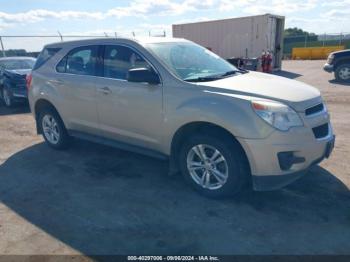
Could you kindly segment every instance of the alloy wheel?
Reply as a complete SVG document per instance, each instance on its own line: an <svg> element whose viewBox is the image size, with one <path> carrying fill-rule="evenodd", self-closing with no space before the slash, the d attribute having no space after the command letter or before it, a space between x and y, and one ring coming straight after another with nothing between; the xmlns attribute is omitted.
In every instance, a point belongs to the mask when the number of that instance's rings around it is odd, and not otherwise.
<svg viewBox="0 0 350 262"><path fill-rule="evenodd" d="M338 75L339 73L339 77L343 80L347 80L350 79L350 69L349 67L345 67L340 69Z"/></svg>
<svg viewBox="0 0 350 262"><path fill-rule="evenodd" d="M195 182L202 187L206 189L215 190L221 188L226 182L228 178L228 166L227 162L225 158L219 150L212 146L204 144L198 144L190 149L187 156L187 168L190 175Z"/></svg>
<svg viewBox="0 0 350 262"><path fill-rule="evenodd" d="M12 102L11 104L11 99L9 93L5 88L3 91L3 98L6 105L6 106L10 107L8 106L11 106Z"/></svg>
<svg viewBox="0 0 350 262"><path fill-rule="evenodd" d="M52 144L56 144L58 143L60 138L60 134L58 126L56 119L52 116L47 114L42 119L42 127L45 138Z"/></svg>

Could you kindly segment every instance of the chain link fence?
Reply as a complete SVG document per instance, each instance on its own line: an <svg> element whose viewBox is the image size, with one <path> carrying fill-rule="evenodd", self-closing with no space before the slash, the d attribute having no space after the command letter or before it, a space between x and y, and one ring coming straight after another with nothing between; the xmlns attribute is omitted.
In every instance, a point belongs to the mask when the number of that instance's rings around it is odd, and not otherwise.
<svg viewBox="0 0 350 262"><path fill-rule="evenodd" d="M63 35L59 34L55 35L0 35L0 57L7 56L37 56L42 49L44 45L55 42L64 41L93 38L114 37L118 37L117 33L106 33L99 35ZM285 36L284 38L283 57L286 59L291 58L292 50L295 47L311 47L334 46L343 46L348 50L350 47L350 33L340 33L336 34L328 33L318 35L314 34L305 35ZM127 37L134 37L136 34L131 32ZM153 36L165 36L165 31L164 34L152 35ZM147 35L151 36L151 31Z"/></svg>
<svg viewBox="0 0 350 262"><path fill-rule="evenodd" d="M284 42L283 53L285 58L290 58L292 53L292 49L295 47L315 47L338 46L344 46L346 50L350 48L350 33L342 33L334 34L326 33L324 34L317 34L319 35L313 34L306 35L284 36Z"/></svg>
<svg viewBox="0 0 350 262"><path fill-rule="evenodd" d="M55 35L0 35L0 57L19 56L37 56L42 49L44 45L51 43L62 41L67 41L83 39L99 38L103 38L107 37L111 38L115 38L119 37L118 32L108 32L108 33L88 35L63 35L59 33ZM136 32L131 32L126 35L124 34L119 36L122 37L132 37L139 36L166 37L166 31L148 30L150 31Z"/></svg>
<svg viewBox="0 0 350 262"><path fill-rule="evenodd" d="M0 35L0 57L19 56L37 56L42 49L44 45L55 42L94 38L112 37L116 37L116 35L112 36L106 35L108 34L102 35L95 35L91 36L81 35L63 35L60 34L56 35Z"/></svg>

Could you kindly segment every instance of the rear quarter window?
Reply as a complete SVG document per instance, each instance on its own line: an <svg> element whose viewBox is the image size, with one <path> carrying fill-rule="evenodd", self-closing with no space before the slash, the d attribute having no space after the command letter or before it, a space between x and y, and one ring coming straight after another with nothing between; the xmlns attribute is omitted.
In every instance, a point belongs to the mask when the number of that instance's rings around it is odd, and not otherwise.
<svg viewBox="0 0 350 262"><path fill-rule="evenodd" d="M35 70L39 68L43 65L58 52L61 48L44 48L40 54L39 55L35 64L33 68L33 70Z"/></svg>

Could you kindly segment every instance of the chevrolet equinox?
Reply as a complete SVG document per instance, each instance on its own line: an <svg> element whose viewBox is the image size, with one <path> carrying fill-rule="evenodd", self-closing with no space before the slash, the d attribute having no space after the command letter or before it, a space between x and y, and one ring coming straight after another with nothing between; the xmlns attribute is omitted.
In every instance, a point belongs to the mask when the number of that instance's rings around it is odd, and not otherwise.
<svg viewBox="0 0 350 262"><path fill-rule="evenodd" d="M273 75L240 70L210 51L190 41L172 38L116 39L108 38L55 43L45 46L38 58L31 74L26 78L31 110L36 120L37 132L43 136L48 145L57 149L67 148L71 136L169 160L169 173L181 172L184 177L196 190L210 197L233 195L249 185L256 190L272 190L287 185L301 176L312 166L330 156L335 140L328 112L319 91L313 87L297 81Z"/></svg>

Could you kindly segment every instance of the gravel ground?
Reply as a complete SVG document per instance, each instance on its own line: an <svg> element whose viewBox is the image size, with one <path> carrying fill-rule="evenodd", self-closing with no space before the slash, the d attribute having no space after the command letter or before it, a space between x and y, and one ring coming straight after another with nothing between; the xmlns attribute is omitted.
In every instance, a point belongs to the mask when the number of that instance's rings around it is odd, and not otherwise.
<svg viewBox="0 0 350 262"><path fill-rule="evenodd" d="M26 106L8 110L0 106L0 254L153 254L350 254L350 248L350 116L350 86L338 84L332 80L333 76L321 70L324 61L284 61L284 70L279 74L311 84L320 89L330 110L337 139L334 152L330 159L311 169L307 175L286 188L271 192L247 192L233 199L219 200L206 199L193 192L179 176L171 177L167 176L167 163L139 155L91 143L76 140L68 151L54 151L47 147L35 132L34 122Z"/></svg>

